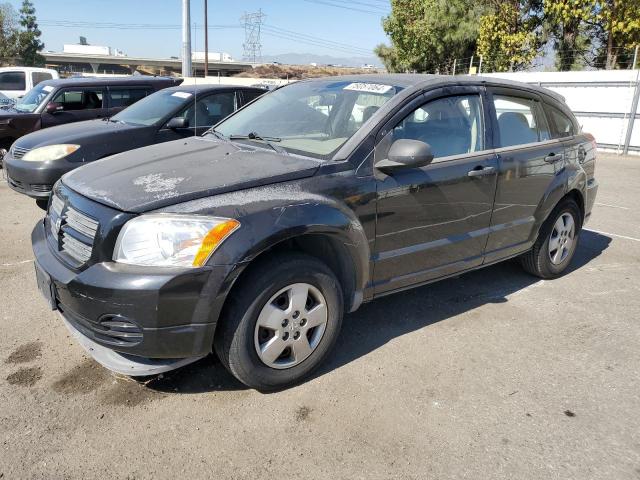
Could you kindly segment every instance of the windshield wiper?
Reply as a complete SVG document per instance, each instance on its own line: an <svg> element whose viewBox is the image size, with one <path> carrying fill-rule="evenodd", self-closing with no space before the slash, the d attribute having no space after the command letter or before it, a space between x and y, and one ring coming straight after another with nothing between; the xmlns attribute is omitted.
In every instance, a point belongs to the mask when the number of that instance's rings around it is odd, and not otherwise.
<svg viewBox="0 0 640 480"><path fill-rule="evenodd" d="M221 133L212 128L204 132L203 136L208 134L212 134L213 135L217 138L221 140L227 140L227 138Z"/></svg>
<svg viewBox="0 0 640 480"><path fill-rule="evenodd" d="M228 140L254 140L263 142L266 144L278 153L288 155L288 152L283 148L274 144L273 142L280 142L283 140L278 137L270 137L268 136L264 137L260 136L257 132L251 132L247 135L230 135Z"/></svg>

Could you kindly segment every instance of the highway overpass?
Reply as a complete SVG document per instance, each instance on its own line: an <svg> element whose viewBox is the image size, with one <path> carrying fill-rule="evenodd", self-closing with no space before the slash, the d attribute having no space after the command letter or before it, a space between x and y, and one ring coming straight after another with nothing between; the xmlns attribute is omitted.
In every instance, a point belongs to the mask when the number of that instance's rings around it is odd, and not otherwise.
<svg viewBox="0 0 640 480"><path fill-rule="evenodd" d="M153 74L164 75L174 73L181 74L181 59L172 57L167 59L123 56L76 54L64 53L42 52L46 60L47 67L54 68L61 72L111 73L130 74L137 72L147 74ZM252 69L252 64L245 62L215 62L209 61L208 66L209 76L229 76ZM196 75L204 75L204 61L194 60L192 62Z"/></svg>

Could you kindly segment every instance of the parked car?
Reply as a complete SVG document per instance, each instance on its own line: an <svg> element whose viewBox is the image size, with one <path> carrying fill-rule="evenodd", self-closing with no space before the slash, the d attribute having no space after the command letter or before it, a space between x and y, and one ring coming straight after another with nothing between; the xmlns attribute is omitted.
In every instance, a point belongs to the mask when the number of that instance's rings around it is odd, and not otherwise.
<svg viewBox="0 0 640 480"><path fill-rule="evenodd" d="M109 117L153 92L167 87L180 85L184 79L162 77L136 76L128 77L83 77L43 81L33 88L13 107L0 109L0 165L4 155L14 141L26 134L38 130L68 123L98 118Z"/></svg>
<svg viewBox="0 0 640 480"><path fill-rule="evenodd" d="M4 159L8 183L12 189L36 199L45 210L53 184L65 173L90 162L118 153L149 145L201 134L244 104L265 93L265 89L219 85L192 85L164 89L149 96L111 117L58 126L29 134L16 141Z"/></svg>
<svg viewBox="0 0 640 480"><path fill-rule="evenodd" d="M50 307L58 310L72 333L95 359L112 370L131 375L145 375L175 368L215 351L226 368L244 384L262 390L283 388L302 380L324 360L337 338L344 313L356 310L364 302L518 256L527 271L541 278L553 279L566 271L576 250L581 228L591 213L598 186L594 175L596 150L593 136L585 134L560 96L538 87L491 78L438 76L368 75L299 81L263 96L221 122L207 135L138 149L71 171L58 182L45 219L31 233L38 283ZM314 108L319 96L332 105L327 111ZM364 107L363 116L352 115Z"/></svg>
<svg viewBox="0 0 640 480"><path fill-rule="evenodd" d="M0 106L12 105L34 87L43 81L59 78L58 71L51 69L32 67L4 67L0 69Z"/></svg>

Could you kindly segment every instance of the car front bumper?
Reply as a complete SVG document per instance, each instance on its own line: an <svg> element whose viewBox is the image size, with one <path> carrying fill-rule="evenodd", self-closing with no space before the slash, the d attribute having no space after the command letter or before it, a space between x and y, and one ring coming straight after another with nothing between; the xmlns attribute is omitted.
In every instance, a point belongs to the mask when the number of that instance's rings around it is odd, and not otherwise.
<svg viewBox="0 0 640 480"><path fill-rule="evenodd" d="M198 269L172 269L139 267L112 262L96 263L81 271L72 270L62 263L53 252L45 236L44 222L40 220L32 232L32 240L38 284L53 310L57 310L79 343L100 363L114 371L131 375L148 375L176 368L196 360L211 352L217 319L225 297L229 278L233 276L234 266L215 266Z"/></svg>
<svg viewBox="0 0 640 480"><path fill-rule="evenodd" d="M4 157L2 161L9 186L14 190L35 199L46 199L50 196L52 188L55 183L61 176L82 164L69 162L63 159L61 159L51 162L32 162L14 158L9 150Z"/></svg>

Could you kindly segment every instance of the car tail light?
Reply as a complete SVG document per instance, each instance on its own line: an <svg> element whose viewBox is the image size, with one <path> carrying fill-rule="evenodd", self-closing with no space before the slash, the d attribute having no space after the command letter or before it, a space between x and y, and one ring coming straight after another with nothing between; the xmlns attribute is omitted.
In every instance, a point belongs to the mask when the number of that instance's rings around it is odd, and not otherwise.
<svg viewBox="0 0 640 480"><path fill-rule="evenodd" d="M597 151L597 143L595 137L591 134L587 133L586 135L585 133L586 138L591 142L594 153Z"/></svg>

